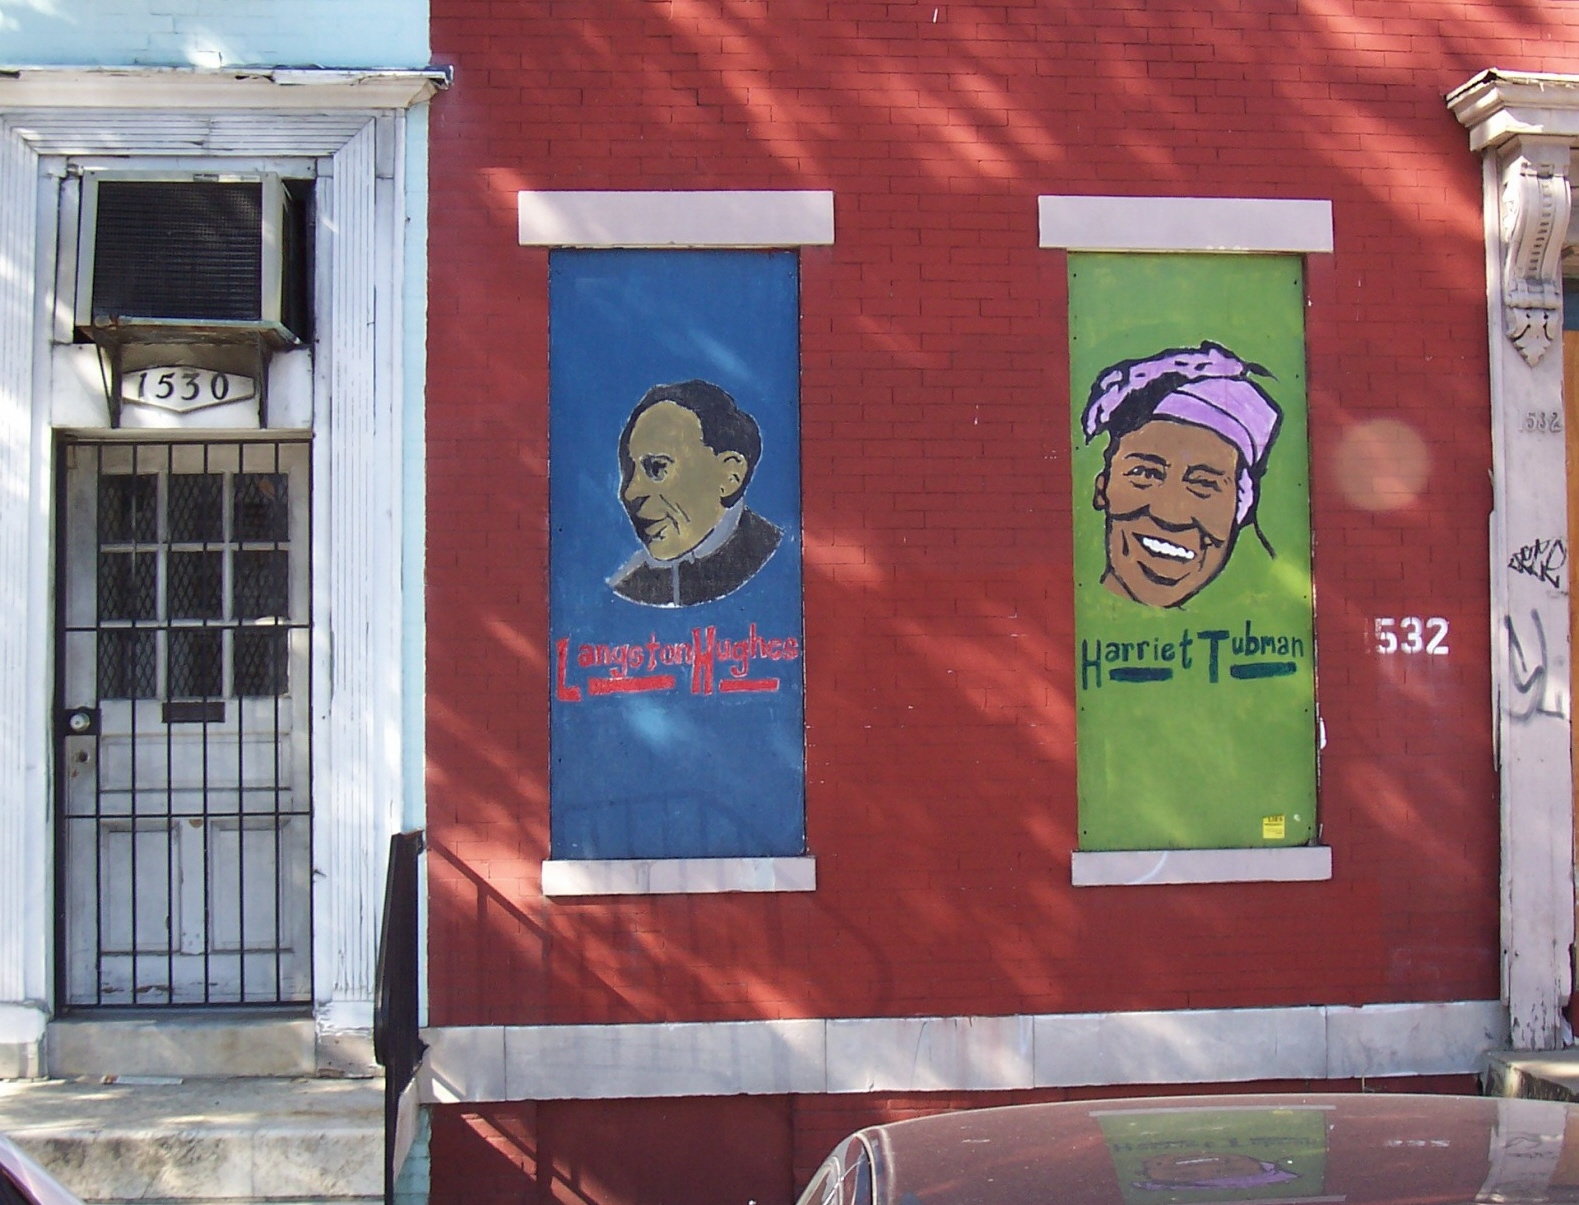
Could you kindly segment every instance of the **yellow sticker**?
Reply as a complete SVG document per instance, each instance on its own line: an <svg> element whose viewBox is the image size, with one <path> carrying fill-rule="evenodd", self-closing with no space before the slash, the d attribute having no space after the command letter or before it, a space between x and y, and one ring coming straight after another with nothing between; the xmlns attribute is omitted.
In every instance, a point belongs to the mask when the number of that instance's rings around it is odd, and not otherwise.
<svg viewBox="0 0 1579 1205"><path fill-rule="evenodd" d="M1263 840L1280 840L1285 839L1286 828L1285 823L1285 816L1282 814L1263 816L1262 823L1262 834Z"/></svg>

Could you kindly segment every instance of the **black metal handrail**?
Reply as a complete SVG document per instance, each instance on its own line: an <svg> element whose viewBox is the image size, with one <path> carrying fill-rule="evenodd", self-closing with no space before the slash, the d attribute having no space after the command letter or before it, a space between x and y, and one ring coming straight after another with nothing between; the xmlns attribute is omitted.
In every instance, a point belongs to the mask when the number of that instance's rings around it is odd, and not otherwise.
<svg viewBox="0 0 1579 1205"><path fill-rule="evenodd" d="M401 1099L413 1079L426 1048L419 1031L419 953L418 910L419 860L425 844L422 829L391 836L376 967L373 1041L375 1058L385 1071L384 1163L384 1202L393 1205L397 1174L396 1157Z"/></svg>

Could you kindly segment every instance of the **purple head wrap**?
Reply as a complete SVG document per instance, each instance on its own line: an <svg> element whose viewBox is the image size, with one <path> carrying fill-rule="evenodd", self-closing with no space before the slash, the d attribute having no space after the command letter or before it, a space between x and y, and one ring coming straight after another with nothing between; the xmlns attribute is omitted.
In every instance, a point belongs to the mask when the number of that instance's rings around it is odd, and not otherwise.
<svg viewBox="0 0 1579 1205"><path fill-rule="evenodd" d="M1300 1178L1298 1174L1282 1169L1269 1161L1255 1160L1260 1168L1260 1172L1238 1176L1208 1177L1192 1181L1154 1181L1150 1180L1135 1182L1135 1187L1150 1190L1173 1191L1207 1189L1227 1190L1232 1189L1246 1189L1281 1183Z"/></svg>
<svg viewBox="0 0 1579 1205"><path fill-rule="evenodd" d="M1271 376L1263 367L1242 360L1217 343L1203 342L1199 348L1166 350L1148 358L1113 365L1098 375L1081 422L1088 442L1098 434L1119 425L1121 433L1140 424L1116 422L1127 403L1138 405L1142 397L1153 398L1158 390L1164 392L1142 419L1163 418L1194 424L1218 434L1240 451L1241 466L1237 482L1236 523L1243 524L1255 505L1258 478L1281 421L1281 411L1261 387L1248 378L1253 374Z"/></svg>

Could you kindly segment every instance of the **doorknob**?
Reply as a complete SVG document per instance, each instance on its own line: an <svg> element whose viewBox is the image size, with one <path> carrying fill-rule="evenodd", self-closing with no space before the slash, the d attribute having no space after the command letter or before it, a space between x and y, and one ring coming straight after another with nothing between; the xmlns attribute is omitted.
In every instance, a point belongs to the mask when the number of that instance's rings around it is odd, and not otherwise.
<svg viewBox="0 0 1579 1205"><path fill-rule="evenodd" d="M96 735L99 727L99 712L97 708L89 707L81 707L67 710L62 717L62 723L65 735L78 736Z"/></svg>

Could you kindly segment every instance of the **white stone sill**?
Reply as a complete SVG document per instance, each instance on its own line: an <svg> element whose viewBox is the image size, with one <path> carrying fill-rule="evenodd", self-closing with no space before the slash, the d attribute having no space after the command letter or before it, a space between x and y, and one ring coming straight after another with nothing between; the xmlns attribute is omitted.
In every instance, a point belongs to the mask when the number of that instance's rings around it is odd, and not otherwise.
<svg viewBox="0 0 1579 1205"><path fill-rule="evenodd" d="M1331 848L1323 845L1253 849L1201 850L1075 851L1072 863L1072 885L1078 887L1243 882L1287 882L1331 880L1332 874Z"/></svg>
<svg viewBox="0 0 1579 1205"><path fill-rule="evenodd" d="M1286 199L1039 195L1039 246L1084 251L1295 253L1329 253L1334 250L1331 201Z"/></svg>
<svg viewBox="0 0 1579 1205"><path fill-rule="evenodd" d="M816 890L815 858L811 856L792 857L586 860L549 859L542 863L542 890L544 897L561 898L614 895L711 894L738 892L807 892Z"/></svg>
<svg viewBox="0 0 1579 1205"><path fill-rule="evenodd" d="M834 238L834 203L831 191L521 191L518 195L518 238L524 246L609 248L784 248L833 244Z"/></svg>

